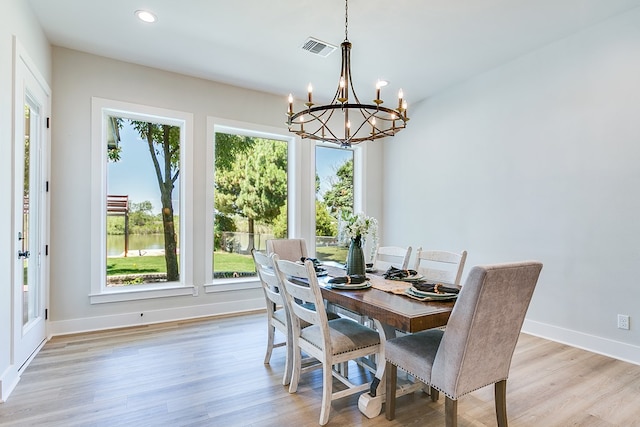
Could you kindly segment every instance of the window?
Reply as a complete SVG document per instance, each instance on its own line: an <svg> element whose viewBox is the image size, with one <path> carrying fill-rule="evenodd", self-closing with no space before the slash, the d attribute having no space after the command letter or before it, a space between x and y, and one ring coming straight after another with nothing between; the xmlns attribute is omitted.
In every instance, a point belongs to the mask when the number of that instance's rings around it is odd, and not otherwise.
<svg viewBox="0 0 640 427"><path fill-rule="evenodd" d="M315 192L316 198L315 203L316 257L322 261L332 261L344 264L348 250L337 240L339 217L343 214L352 214L354 210L354 152L348 149L317 145L315 159L315 177L316 183Z"/></svg>
<svg viewBox="0 0 640 427"><path fill-rule="evenodd" d="M210 292L241 289L258 286L255 270L251 253L251 248L266 251L266 239L299 235L301 227L300 213L301 178L300 164L294 142L295 136L283 134L281 130L245 123L209 118L208 123L208 139L210 143L210 177L207 181L212 183L211 199L206 203L210 208L211 224L207 233L211 238L207 273L213 286L205 285L205 291Z"/></svg>
<svg viewBox="0 0 640 427"><path fill-rule="evenodd" d="M272 238L283 238L288 236L287 194L288 154L286 141L219 132L215 132L215 157L214 234L213 278L232 278L255 276L256 272L251 254L251 249L266 250L266 240Z"/></svg>
<svg viewBox="0 0 640 427"><path fill-rule="evenodd" d="M105 302L191 293L190 260L187 242L191 240L191 234L186 225L191 224L190 217L191 178L190 157L192 118L191 114L93 98L93 167L92 186L93 190L92 211L92 302Z"/></svg>

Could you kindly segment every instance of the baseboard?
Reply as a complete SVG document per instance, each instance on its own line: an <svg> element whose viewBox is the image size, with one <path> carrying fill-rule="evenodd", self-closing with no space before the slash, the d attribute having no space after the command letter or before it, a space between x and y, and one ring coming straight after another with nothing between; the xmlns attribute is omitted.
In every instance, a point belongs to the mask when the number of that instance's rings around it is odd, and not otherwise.
<svg viewBox="0 0 640 427"><path fill-rule="evenodd" d="M120 328L191 319L223 315L238 314L259 310L265 308L264 298L258 298L247 300L218 303L140 312L136 312L60 321L50 321L47 330L48 337L103 330Z"/></svg>
<svg viewBox="0 0 640 427"><path fill-rule="evenodd" d="M6 402L9 396L18 384L20 377L18 372L12 364L11 366L4 371L0 377L0 403Z"/></svg>
<svg viewBox="0 0 640 427"><path fill-rule="evenodd" d="M578 348L610 357L637 365L640 365L640 347L634 345L613 340L555 326L531 320L525 320L522 330L525 333Z"/></svg>

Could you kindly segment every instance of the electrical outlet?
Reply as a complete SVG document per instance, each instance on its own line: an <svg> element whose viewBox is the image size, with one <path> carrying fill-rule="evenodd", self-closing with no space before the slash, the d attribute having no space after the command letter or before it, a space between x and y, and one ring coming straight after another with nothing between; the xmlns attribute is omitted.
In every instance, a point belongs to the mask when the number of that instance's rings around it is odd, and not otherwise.
<svg viewBox="0 0 640 427"><path fill-rule="evenodd" d="M629 330L630 328L629 317L628 315L618 314L617 318L618 328L620 329Z"/></svg>

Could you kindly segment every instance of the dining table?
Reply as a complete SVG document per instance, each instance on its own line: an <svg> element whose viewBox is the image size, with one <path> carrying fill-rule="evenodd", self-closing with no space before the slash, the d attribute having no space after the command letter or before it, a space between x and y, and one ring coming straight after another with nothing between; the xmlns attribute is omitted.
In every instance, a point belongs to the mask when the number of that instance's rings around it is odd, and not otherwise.
<svg viewBox="0 0 640 427"><path fill-rule="evenodd" d="M383 271L371 271L366 274L367 282L372 286L361 289L336 289L329 282L330 278L346 276L344 268L330 264L322 266L324 276L318 280L323 298L327 303L327 309L337 306L356 314L373 319L383 330L382 338L386 340L394 338L397 330L406 333L413 333L429 329L446 326L448 320L454 307L455 299L447 300L418 300L408 296L406 290L413 285L409 282L385 279ZM373 386L371 391L360 396L358 403L359 410L369 418L379 415L385 397L383 393L376 395ZM421 382L411 382L404 385L397 391L396 397L421 389ZM384 381L384 366L381 371L381 377L378 381Z"/></svg>
<svg viewBox="0 0 640 427"><path fill-rule="evenodd" d="M430 300L422 301L411 298L404 292L412 283L386 279L383 276L384 272L375 271L366 274L367 280L371 283L371 287L364 289L335 289L329 284L327 279L318 278L323 298L331 305L339 306L352 312L378 320L391 336L387 335L387 338L392 338L397 330L409 333L445 326L450 316L455 300ZM339 267L329 265L322 267L326 270L327 278L346 276L345 270Z"/></svg>

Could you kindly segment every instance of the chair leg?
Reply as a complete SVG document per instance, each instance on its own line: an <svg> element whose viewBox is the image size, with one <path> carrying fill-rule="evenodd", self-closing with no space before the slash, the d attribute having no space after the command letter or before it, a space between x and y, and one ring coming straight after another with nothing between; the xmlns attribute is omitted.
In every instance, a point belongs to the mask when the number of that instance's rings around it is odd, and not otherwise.
<svg viewBox="0 0 640 427"><path fill-rule="evenodd" d="M283 376L283 380L282 385L286 386L290 384L292 375L293 367L293 350L291 341L288 337L286 344L286 349L285 368Z"/></svg>
<svg viewBox="0 0 640 427"><path fill-rule="evenodd" d="M285 369L283 377L283 385L286 386L290 384L292 377L292 373L294 369L294 343L291 322L288 322L287 329L286 344L286 350ZM300 364L301 367L301 361Z"/></svg>
<svg viewBox="0 0 640 427"><path fill-rule="evenodd" d="M386 378L386 394L385 411L385 415L387 420L393 420L395 416L395 407L397 380L397 366L389 362L386 362L385 372Z"/></svg>
<svg viewBox="0 0 640 427"><path fill-rule="evenodd" d="M275 333L275 327L271 324L269 322L268 327L268 339L267 348L264 361L264 364L269 364L272 353L274 347Z"/></svg>
<svg viewBox="0 0 640 427"><path fill-rule="evenodd" d="M321 410L319 424L323 425L327 424L329 418L329 414L331 406L332 394L332 381L333 383L332 365L328 362L325 361L323 364L323 394Z"/></svg>
<svg viewBox="0 0 640 427"><path fill-rule="evenodd" d="M457 400L452 399L447 396L445 400L445 427L457 427Z"/></svg>
<svg viewBox="0 0 640 427"><path fill-rule="evenodd" d="M296 393L298 384L300 378L301 368L301 362L302 356L300 347L295 346L292 351L293 355L293 364L290 381L289 388L289 393ZM292 343L292 347L296 344Z"/></svg>
<svg viewBox="0 0 640 427"><path fill-rule="evenodd" d="M430 387L430 397L432 402L437 402L439 398L439 391L432 387Z"/></svg>
<svg viewBox="0 0 640 427"><path fill-rule="evenodd" d="M495 403L496 409L497 423L498 427L507 427L508 423L507 422L506 399L506 380L503 380L495 383L494 388Z"/></svg>

